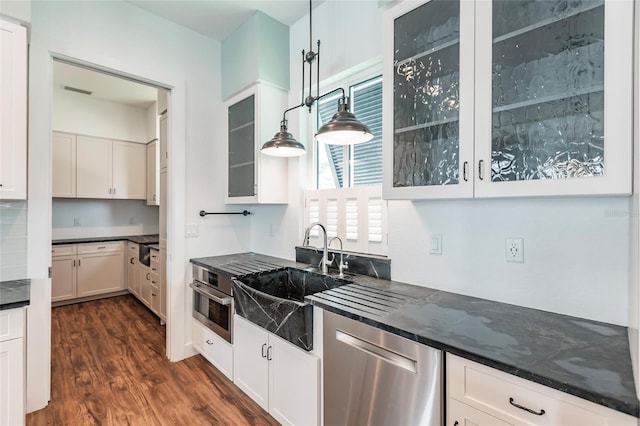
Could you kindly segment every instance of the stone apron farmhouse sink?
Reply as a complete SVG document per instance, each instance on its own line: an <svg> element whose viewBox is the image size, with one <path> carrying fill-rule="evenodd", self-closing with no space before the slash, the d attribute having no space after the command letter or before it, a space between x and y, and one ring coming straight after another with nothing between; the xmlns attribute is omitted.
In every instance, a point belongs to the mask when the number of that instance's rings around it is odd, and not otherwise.
<svg viewBox="0 0 640 426"><path fill-rule="evenodd" d="M256 273L239 277L233 279L233 294L236 313L256 324L307 351L313 350L313 307L303 300L305 296L351 283L351 281L311 271L287 267L273 271Z"/></svg>

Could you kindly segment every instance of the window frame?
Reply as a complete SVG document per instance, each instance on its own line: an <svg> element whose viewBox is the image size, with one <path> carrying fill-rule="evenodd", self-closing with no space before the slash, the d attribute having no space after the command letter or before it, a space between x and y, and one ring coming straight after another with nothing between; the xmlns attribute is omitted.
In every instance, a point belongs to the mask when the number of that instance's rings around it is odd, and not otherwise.
<svg viewBox="0 0 640 426"><path fill-rule="evenodd" d="M353 92L353 86L370 81L372 85L374 80L379 78L383 82L382 63L379 59L349 69L330 78L323 80L320 84L320 92L321 94L340 87L344 88L346 93L349 98L350 108L352 112ZM308 140L312 141L312 149L308 150L312 152L312 176L310 189L317 190L319 183L319 153L320 145L315 138L315 134L319 126L319 114L318 109L320 101L316 101L313 108L312 117L309 122L310 125L308 130L309 136ZM353 180L352 173L352 146L346 145L343 149L343 178L342 187L332 189L352 188ZM344 183L348 183L347 187Z"/></svg>

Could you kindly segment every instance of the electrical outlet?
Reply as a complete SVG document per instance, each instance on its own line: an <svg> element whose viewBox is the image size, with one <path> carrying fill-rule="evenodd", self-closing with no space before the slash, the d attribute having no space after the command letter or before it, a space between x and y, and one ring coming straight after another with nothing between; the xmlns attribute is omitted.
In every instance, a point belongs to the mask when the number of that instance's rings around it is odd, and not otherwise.
<svg viewBox="0 0 640 426"><path fill-rule="evenodd" d="M505 256L506 262L524 263L524 239L519 237L510 237L506 238L505 249Z"/></svg>
<svg viewBox="0 0 640 426"><path fill-rule="evenodd" d="M80 217L74 217L73 222L74 226L81 226L81 221Z"/></svg>
<svg viewBox="0 0 640 426"><path fill-rule="evenodd" d="M442 235L440 234L431 234L429 253L433 255L442 255Z"/></svg>

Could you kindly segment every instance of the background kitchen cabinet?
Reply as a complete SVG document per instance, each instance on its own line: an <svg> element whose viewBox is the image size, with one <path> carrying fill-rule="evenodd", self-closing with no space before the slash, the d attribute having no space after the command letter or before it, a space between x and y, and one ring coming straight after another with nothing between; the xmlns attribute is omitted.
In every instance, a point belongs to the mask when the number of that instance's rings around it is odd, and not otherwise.
<svg viewBox="0 0 640 426"><path fill-rule="evenodd" d="M159 153L157 140L153 140L147 144L147 152L146 156L147 164L147 205L160 205L159 188L160 181L159 176L159 164L158 159Z"/></svg>
<svg viewBox="0 0 640 426"><path fill-rule="evenodd" d="M167 294L168 290L167 286L166 263L166 240L160 240L158 256L159 256L159 269L160 291L160 302L159 315L162 320L166 322L167 316Z"/></svg>
<svg viewBox="0 0 640 426"><path fill-rule="evenodd" d="M25 361L26 357L25 344L25 307L0 311L0 425L23 425L25 421Z"/></svg>
<svg viewBox="0 0 640 426"><path fill-rule="evenodd" d="M142 264L139 264L138 273L138 278L140 285L140 291L138 297L140 301L148 307L152 306L151 305L151 273L150 268Z"/></svg>
<svg viewBox="0 0 640 426"><path fill-rule="evenodd" d="M138 199L145 200L147 196L147 187L146 154L147 152L146 145L142 144L120 141L113 141L113 169L112 173L113 185L113 198L120 199Z"/></svg>
<svg viewBox="0 0 640 426"><path fill-rule="evenodd" d="M128 242L127 245L127 287L130 292L135 295L139 297L140 290L140 286L138 274L139 264L139 248L138 244L132 242Z"/></svg>
<svg viewBox="0 0 640 426"><path fill-rule="evenodd" d="M1 124L0 129L0 199L12 199L23 200L27 199L27 36L26 28L16 24L0 19L0 94L0 120Z"/></svg>
<svg viewBox="0 0 640 426"><path fill-rule="evenodd" d="M147 171L146 145L137 143L54 132L53 137L53 187L52 196L57 197L112 199L137 199L146 200L147 196L146 184L147 178Z"/></svg>
<svg viewBox="0 0 640 426"><path fill-rule="evenodd" d="M52 145L52 160L53 164L52 173L52 197L76 198L76 135L65 133L53 132Z"/></svg>
<svg viewBox="0 0 640 426"><path fill-rule="evenodd" d="M419 4L404 2L390 9L385 16L385 80L394 84L384 86L384 197L401 199L607 194L631 194L632 112L630 90L632 83L632 2L600 1L576 2L561 8L564 3L484 1L472 2L445 2L434 0Z"/></svg>
<svg viewBox="0 0 640 426"><path fill-rule="evenodd" d="M121 242L115 243L89 244L84 244L78 245L77 292L77 297L89 296L124 290L124 256Z"/></svg>
<svg viewBox="0 0 640 426"><path fill-rule="evenodd" d="M112 198L112 182L113 162L112 141L107 139L95 138L84 136L77 136L76 151L76 196L79 198ZM58 164L54 164L54 170L58 168Z"/></svg>
<svg viewBox="0 0 640 426"><path fill-rule="evenodd" d="M270 85L263 83L254 85L231 98L225 104L228 112L227 129L227 145L226 204L287 203L288 191L288 159L264 155L260 153L261 146L278 132L282 113L286 108L286 92Z"/></svg>
<svg viewBox="0 0 640 426"><path fill-rule="evenodd" d="M168 150L167 144L168 138L168 121L168 113L165 113L160 117L159 122L159 154L160 170L167 170Z"/></svg>
<svg viewBox="0 0 640 426"><path fill-rule="evenodd" d="M94 244L58 245L52 247L52 302L60 301L121 291L125 289L124 254L122 243L118 241Z"/></svg>
<svg viewBox="0 0 640 426"><path fill-rule="evenodd" d="M52 271L51 275L52 283L52 302L56 302L75 298L77 295L77 274L76 270L77 264L77 260L76 245L57 245L52 247Z"/></svg>
<svg viewBox="0 0 640 426"><path fill-rule="evenodd" d="M319 423L319 358L311 353L307 353L239 316L234 315L234 364L233 369L234 383L282 424L301 425L313 425Z"/></svg>
<svg viewBox="0 0 640 426"><path fill-rule="evenodd" d="M553 425L637 425L637 419L625 414L571 395L447 353L446 373L447 377L447 425L462 424L465 419L468 423L482 425L506 424Z"/></svg>

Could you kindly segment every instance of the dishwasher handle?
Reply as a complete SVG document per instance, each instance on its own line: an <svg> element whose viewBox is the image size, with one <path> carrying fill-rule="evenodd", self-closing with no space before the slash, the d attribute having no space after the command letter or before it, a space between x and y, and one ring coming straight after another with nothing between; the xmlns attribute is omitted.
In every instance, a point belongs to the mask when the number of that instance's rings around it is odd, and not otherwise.
<svg viewBox="0 0 640 426"><path fill-rule="evenodd" d="M387 362L409 371L413 373L417 373L417 361L415 360L364 340L347 333L340 330L336 330L336 339L354 348L369 354Z"/></svg>

